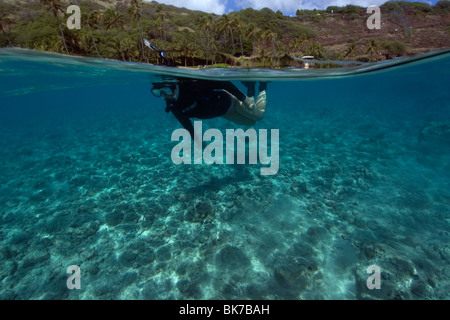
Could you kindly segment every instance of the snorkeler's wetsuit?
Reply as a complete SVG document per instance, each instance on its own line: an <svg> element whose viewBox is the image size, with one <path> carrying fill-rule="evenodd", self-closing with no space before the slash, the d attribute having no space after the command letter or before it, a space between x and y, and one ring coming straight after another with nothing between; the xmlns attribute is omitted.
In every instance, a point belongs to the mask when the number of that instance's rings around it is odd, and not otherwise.
<svg viewBox="0 0 450 320"><path fill-rule="evenodd" d="M167 105L166 112L172 112L185 129L188 130L192 138L194 137L194 128L189 118L207 119L222 116L229 112L232 105L232 99L228 93L233 94L239 101L244 101L246 97L235 85L227 81L216 81L188 79L181 79L178 84L179 91L176 100L166 100Z"/></svg>

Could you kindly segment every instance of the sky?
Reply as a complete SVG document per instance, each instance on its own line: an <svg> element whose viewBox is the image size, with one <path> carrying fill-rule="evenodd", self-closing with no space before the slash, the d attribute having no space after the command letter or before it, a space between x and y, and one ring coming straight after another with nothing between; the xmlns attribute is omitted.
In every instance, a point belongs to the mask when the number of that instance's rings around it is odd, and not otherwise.
<svg viewBox="0 0 450 320"><path fill-rule="evenodd" d="M324 9L329 6L344 6L348 4L358 5L363 7L367 7L371 5L380 5L389 0L156 0L158 3L169 4L179 7L184 7L190 9L219 14L223 14L232 11L238 11L246 8L261 9L265 7L272 9L274 11L280 10L285 15L290 15L294 16L297 9ZM438 0L414 0L417 2L423 2L431 4L435 4Z"/></svg>

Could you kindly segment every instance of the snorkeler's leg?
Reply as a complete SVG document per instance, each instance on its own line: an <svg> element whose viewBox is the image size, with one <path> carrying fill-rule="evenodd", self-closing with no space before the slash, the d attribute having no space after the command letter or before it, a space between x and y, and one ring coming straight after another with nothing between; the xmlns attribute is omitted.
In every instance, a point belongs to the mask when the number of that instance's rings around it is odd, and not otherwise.
<svg viewBox="0 0 450 320"><path fill-rule="evenodd" d="M258 95L258 98L256 98L256 102L255 104L257 109L263 112L263 114L266 110L266 91L264 90L265 91L260 91Z"/></svg>
<svg viewBox="0 0 450 320"><path fill-rule="evenodd" d="M266 108L266 93L267 92L263 91L261 92L260 92L257 99L255 104L257 109L264 113Z"/></svg>
<svg viewBox="0 0 450 320"><path fill-rule="evenodd" d="M264 91L267 89L267 82L260 82L259 88L259 92Z"/></svg>
<svg viewBox="0 0 450 320"><path fill-rule="evenodd" d="M264 115L264 111L262 111L256 107L256 105L254 102L250 104L243 102L239 101L239 103L237 104L235 109L237 113L241 114L241 115L250 119L254 121L258 121L262 119Z"/></svg>
<svg viewBox="0 0 450 320"><path fill-rule="evenodd" d="M250 126L254 125L256 121L251 118L246 114L241 111L238 111L243 109L245 104L241 101L240 101L234 96L228 93L230 98L230 108L227 114L226 114L222 116L228 120L240 125ZM255 105L253 102L253 106ZM252 107L255 109L257 108Z"/></svg>
<svg viewBox="0 0 450 320"><path fill-rule="evenodd" d="M254 81L242 81L242 83L247 89L247 96L250 97L254 97L255 95L255 86L256 82Z"/></svg>
<svg viewBox="0 0 450 320"><path fill-rule="evenodd" d="M256 108L263 112L264 114L266 107L266 96L267 82L260 82L259 88L259 92L258 96L256 100Z"/></svg>

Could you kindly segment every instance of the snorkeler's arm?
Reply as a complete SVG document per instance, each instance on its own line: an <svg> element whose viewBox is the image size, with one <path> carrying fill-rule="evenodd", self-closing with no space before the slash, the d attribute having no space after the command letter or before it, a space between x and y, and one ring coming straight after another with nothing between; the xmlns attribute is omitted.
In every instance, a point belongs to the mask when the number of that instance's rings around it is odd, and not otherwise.
<svg viewBox="0 0 450 320"><path fill-rule="evenodd" d="M237 98L238 100L243 101L245 100L246 96L243 92L238 89L232 82L228 81L220 81L215 85L216 89L223 89L227 91Z"/></svg>
<svg viewBox="0 0 450 320"><path fill-rule="evenodd" d="M174 108L171 110L174 115L176 118L184 128L185 129L190 133L192 139L193 137L194 139L194 128L189 118L185 116L182 112L175 108Z"/></svg>
<svg viewBox="0 0 450 320"><path fill-rule="evenodd" d="M184 115L183 113L176 109L175 108L172 112L185 129L189 132L190 135L192 140L194 141L194 145L202 146L200 147L203 148L206 146L202 141L200 136L200 139L196 134L195 136L195 131L193 126L192 123L189 118Z"/></svg>

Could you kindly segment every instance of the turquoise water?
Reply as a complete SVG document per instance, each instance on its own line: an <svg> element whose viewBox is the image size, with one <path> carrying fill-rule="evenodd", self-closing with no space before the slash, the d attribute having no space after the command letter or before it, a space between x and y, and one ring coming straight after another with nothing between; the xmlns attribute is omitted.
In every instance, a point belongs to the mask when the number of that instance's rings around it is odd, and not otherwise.
<svg viewBox="0 0 450 320"><path fill-rule="evenodd" d="M450 53L444 53L413 61L405 60L357 68L328 71L199 70L187 71L93 59L74 58L15 49L0 50L0 299L450 299L450 90ZM279 129L279 172L271 176L260 175L260 165L176 165L171 162L172 132L181 126L172 115L165 113L163 102L150 94L150 82L168 71L191 77L232 79L241 89L240 79L269 79L267 113L254 129ZM366 269L373 264L380 267L381 289L368 290ZM80 266L81 289L67 289L69 265ZM224 119L203 120L203 128L240 128Z"/></svg>

